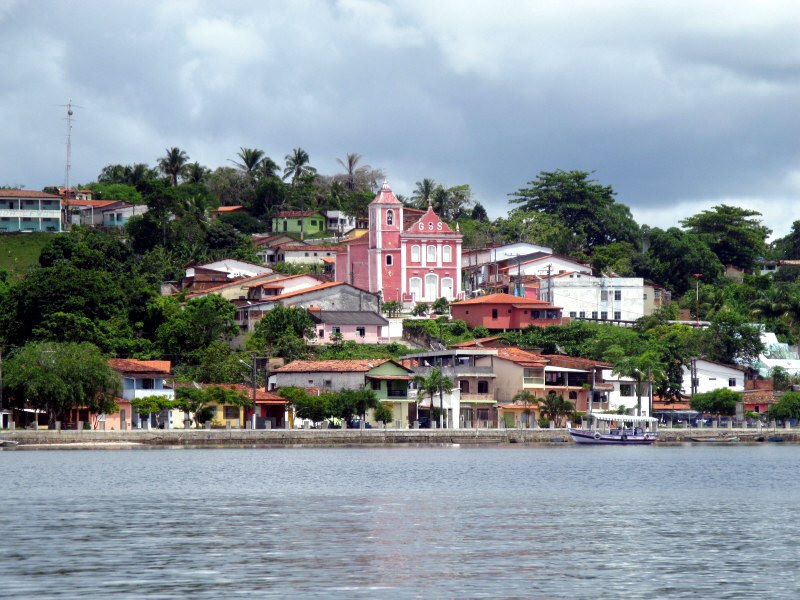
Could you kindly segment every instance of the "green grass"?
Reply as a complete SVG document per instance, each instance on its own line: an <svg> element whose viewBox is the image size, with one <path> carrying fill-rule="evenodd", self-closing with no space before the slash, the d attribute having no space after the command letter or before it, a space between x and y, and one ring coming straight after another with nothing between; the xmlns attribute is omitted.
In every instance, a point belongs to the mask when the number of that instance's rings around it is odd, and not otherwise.
<svg viewBox="0 0 800 600"><path fill-rule="evenodd" d="M0 269L5 269L10 273L12 278L21 277L29 267L37 265L41 250L53 237L54 233L11 233L0 235Z"/></svg>

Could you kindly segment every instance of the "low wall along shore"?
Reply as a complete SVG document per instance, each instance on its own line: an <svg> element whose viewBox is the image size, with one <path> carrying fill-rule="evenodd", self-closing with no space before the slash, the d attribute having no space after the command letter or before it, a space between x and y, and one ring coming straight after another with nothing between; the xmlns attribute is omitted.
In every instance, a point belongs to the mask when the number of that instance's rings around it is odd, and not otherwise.
<svg viewBox="0 0 800 600"><path fill-rule="evenodd" d="M121 445L213 447L227 446L238 447L320 447L374 445L446 445L563 444L574 444L565 429L535 429L529 430L511 429L405 430L388 429L346 430L290 430L204 429L198 430L69 431L30 430L0 431L0 442L6 441L17 442L15 448L80 445ZM713 440L722 434L737 436L742 443L765 441L769 436L778 435L787 442L800 442L800 430L765 430L758 432L754 430L668 429L659 430L659 444L689 442L704 438Z"/></svg>

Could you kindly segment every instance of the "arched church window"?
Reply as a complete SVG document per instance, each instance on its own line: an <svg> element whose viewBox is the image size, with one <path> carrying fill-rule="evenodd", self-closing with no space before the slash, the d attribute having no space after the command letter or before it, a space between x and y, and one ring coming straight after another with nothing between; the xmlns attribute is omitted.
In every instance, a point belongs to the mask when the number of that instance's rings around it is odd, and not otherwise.
<svg viewBox="0 0 800 600"><path fill-rule="evenodd" d="M388 210L386 214L386 224L389 225L393 225L394 221L394 214L393 210Z"/></svg>

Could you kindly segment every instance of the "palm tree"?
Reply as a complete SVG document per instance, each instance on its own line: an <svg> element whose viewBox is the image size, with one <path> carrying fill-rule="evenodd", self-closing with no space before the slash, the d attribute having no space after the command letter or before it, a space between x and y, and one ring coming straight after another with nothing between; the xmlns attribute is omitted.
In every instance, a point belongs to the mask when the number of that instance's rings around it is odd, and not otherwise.
<svg viewBox="0 0 800 600"><path fill-rule="evenodd" d="M426 208L433 193L437 186L436 182L433 179L425 178L421 181L416 182L416 187L411 199L415 200L419 208Z"/></svg>
<svg viewBox="0 0 800 600"><path fill-rule="evenodd" d="M170 149L166 149L166 155L159 160L158 167L160 171L171 178L172 186L177 186L178 178L189 159L188 155L182 150L176 147Z"/></svg>
<svg viewBox="0 0 800 600"><path fill-rule="evenodd" d="M433 367L427 376L422 375L418 375L413 378L413 382L418 390L418 403L420 399L419 395L421 392L423 399L426 394L430 396L431 400L431 416L433 413L433 408L434 398L437 394L441 396L445 391L450 392L453 387L453 381L444 375L439 367ZM440 409L439 422L439 427L442 428L443 424L443 416Z"/></svg>
<svg viewBox="0 0 800 600"><path fill-rule="evenodd" d="M231 161L235 165L244 172L252 176L265 157L264 151L258 149L241 147L239 152L237 155L241 162Z"/></svg>
<svg viewBox="0 0 800 600"><path fill-rule="evenodd" d="M561 428L561 420L563 416L571 415L575 409L574 404L570 401L564 399L563 395L559 395L552 391L544 398L538 399L540 412L554 422L557 428Z"/></svg>
<svg viewBox="0 0 800 600"><path fill-rule="evenodd" d="M292 185L296 185L297 181L301 179L303 176L316 174L316 169L308 165L309 159L309 154L300 147L294 149L292 153L285 156L284 180L291 177Z"/></svg>
<svg viewBox="0 0 800 600"><path fill-rule="evenodd" d="M278 177L280 169L279 165L270 158L265 156L261 161L258 168L257 173L260 178L274 178Z"/></svg>
<svg viewBox="0 0 800 600"><path fill-rule="evenodd" d="M530 416L531 412L529 408L530 405L539 405L543 399L537 398L534 394L527 390L523 390L515 395L512 400L516 403L521 403L523 406L523 413ZM528 428L532 427L530 418L528 422ZM534 417L535 419L535 412Z"/></svg>
<svg viewBox="0 0 800 600"><path fill-rule="evenodd" d="M637 415L641 415L641 400L646 382L650 399L652 399L652 382L666 378L665 367L658 353L652 350L648 350L638 356L630 356L618 355L612 360L613 366L612 373L624 377L630 377L634 379L637 398Z"/></svg>
<svg viewBox="0 0 800 600"><path fill-rule="evenodd" d="M184 181L190 183L201 183L210 172L209 169L199 164L199 162L194 162L186 165L183 173Z"/></svg>

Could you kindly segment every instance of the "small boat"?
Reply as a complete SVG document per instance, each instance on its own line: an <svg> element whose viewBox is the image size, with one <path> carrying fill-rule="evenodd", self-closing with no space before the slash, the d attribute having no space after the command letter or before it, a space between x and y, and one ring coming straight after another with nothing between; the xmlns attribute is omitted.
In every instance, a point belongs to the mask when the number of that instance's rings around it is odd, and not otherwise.
<svg viewBox="0 0 800 600"><path fill-rule="evenodd" d="M728 444L737 443L741 441L739 437L734 435L718 435L713 436L700 436L687 438L689 441L697 443Z"/></svg>
<svg viewBox="0 0 800 600"><path fill-rule="evenodd" d="M657 426L658 420L652 417L636 416L597 412L584 416L586 427L582 428L568 428L568 432L574 441L579 444L608 445L649 445L654 443L658 438Z"/></svg>
<svg viewBox="0 0 800 600"><path fill-rule="evenodd" d="M771 436L768 436L766 440L767 442L780 443L784 442L785 440L783 436L775 435Z"/></svg>
<svg viewBox="0 0 800 600"><path fill-rule="evenodd" d="M0 440L0 447L12 447L16 446L20 443L19 442L11 440Z"/></svg>

